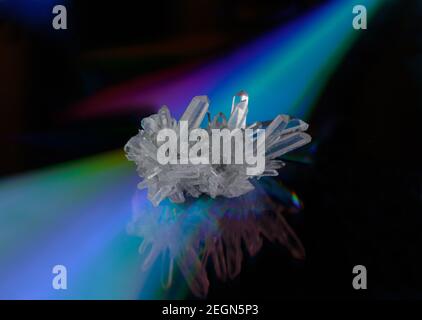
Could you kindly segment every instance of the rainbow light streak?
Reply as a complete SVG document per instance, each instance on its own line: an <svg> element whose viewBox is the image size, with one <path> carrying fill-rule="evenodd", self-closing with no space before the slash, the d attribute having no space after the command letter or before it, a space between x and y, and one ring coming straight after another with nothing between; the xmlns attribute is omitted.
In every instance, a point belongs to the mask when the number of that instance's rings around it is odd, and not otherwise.
<svg viewBox="0 0 422 320"><path fill-rule="evenodd" d="M138 267L140 262L137 247L139 240L126 236L125 227L131 216L131 199L136 181L132 166L126 162L122 152L114 152L110 154L59 166L3 181L0 186L0 298L25 299L72 298L137 298L141 286L147 275L141 274ZM51 284L52 277L51 268L57 264L64 264L69 270L69 288L65 291L53 290Z"/></svg>
<svg viewBox="0 0 422 320"><path fill-rule="evenodd" d="M124 110L137 110L141 105L156 106L167 105L178 118L193 96L207 94L216 108L228 114L232 95L242 89L247 90L253 100L248 116L251 121L273 119L278 113L287 113L302 118L308 118L311 108L332 72L361 31L357 31L352 28L352 9L354 5L361 4L367 6L369 18L382 2L382 0L344 0L331 2L306 15L243 47L222 59L186 71L181 68L156 74L149 82L149 75L106 90L76 106L74 114L81 116L91 116L97 114L120 112Z"/></svg>
<svg viewBox="0 0 422 320"><path fill-rule="evenodd" d="M160 288L160 277L153 267L149 273L141 273L142 258L138 253L139 238L127 236L126 227L132 216L131 202L138 180L133 167L120 151L61 165L1 181L0 186L0 299L137 299L161 298L164 294ZM129 90L124 86L103 93L79 106L79 114L100 113L111 110L120 111L123 105L152 104L159 106L166 103L179 114L194 95L207 93L215 106L229 108L231 96L241 88L247 89L253 99L249 115L254 119L269 119L281 112L286 112L302 117L310 112L314 101L332 71L358 34L351 27L351 9L354 1L333 2L249 45L223 60L214 62L188 74L180 73L176 78L155 82L154 86L130 84ZM52 289L52 266L63 263L68 269L68 291L56 291ZM360 0L359 4L365 4L371 13L381 1ZM186 291L182 288L173 295L166 298L182 298ZM185 230L193 235L198 230Z"/></svg>
<svg viewBox="0 0 422 320"><path fill-rule="evenodd" d="M292 192L291 195L291 199L294 205L298 208L303 208L302 203L298 196L295 192Z"/></svg>

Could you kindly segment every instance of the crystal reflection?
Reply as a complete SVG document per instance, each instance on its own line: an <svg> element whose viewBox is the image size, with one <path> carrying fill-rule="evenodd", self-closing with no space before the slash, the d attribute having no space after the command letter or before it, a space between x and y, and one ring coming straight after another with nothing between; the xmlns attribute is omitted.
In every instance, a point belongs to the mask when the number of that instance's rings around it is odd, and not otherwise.
<svg viewBox="0 0 422 320"><path fill-rule="evenodd" d="M145 272L160 258L163 264L162 277L162 285L166 288L171 287L174 269L178 267L193 294L199 297L206 297L209 287L209 282L206 267L208 263L212 265L218 278L222 280L232 279L240 273L242 262L245 256L243 246L251 257L256 255L262 247L264 237L271 242L276 242L286 247L295 259L304 259L304 250L300 241L282 215L297 210L293 202L285 201L292 197L288 191L273 180L264 178L255 183L255 190L237 198L229 199L221 197L214 199L205 196L180 204L172 203L168 200L163 201L159 207L154 207L148 199L145 192L138 190L133 199L133 217L128 227L128 232L141 238L139 252L144 256L142 268Z"/></svg>

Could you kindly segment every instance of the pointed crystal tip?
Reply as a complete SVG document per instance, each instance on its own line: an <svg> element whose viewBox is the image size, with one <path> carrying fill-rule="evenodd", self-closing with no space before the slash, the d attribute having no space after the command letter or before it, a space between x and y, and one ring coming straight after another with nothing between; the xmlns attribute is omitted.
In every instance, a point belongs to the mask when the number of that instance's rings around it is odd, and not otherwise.
<svg viewBox="0 0 422 320"><path fill-rule="evenodd" d="M246 118L248 110L248 94L243 90L239 92L233 97L231 115L228 121L228 128L230 129L241 128L245 129L246 127Z"/></svg>
<svg viewBox="0 0 422 320"><path fill-rule="evenodd" d="M241 98L241 101L245 101L243 100L248 99L248 93L246 91L242 90L241 90L234 96L237 96Z"/></svg>
<svg viewBox="0 0 422 320"><path fill-rule="evenodd" d="M207 96L195 96L191 101L181 118L180 121L187 121L190 129L198 128L201 124L203 119L207 113L209 104L209 100Z"/></svg>

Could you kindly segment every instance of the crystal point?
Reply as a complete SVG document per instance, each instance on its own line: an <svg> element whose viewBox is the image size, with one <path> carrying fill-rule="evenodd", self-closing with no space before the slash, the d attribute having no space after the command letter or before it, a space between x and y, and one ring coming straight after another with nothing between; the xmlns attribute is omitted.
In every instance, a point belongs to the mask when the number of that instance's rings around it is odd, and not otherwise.
<svg viewBox="0 0 422 320"><path fill-rule="evenodd" d="M228 128L232 130L236 128L240 128L245 129L246 127L246 118L248 110L248 95L245 91L241 91L233 97L232 108L231 115L228 121Z"/></svg>
<svg viewBox="0 0 422 320"><path fill-rule="evenodd" d="M190 129L198 128L201 124L208 110L209 100L207 96L195 96L192 100L185 111L180 120L181 121L187 121Z"/></svg>

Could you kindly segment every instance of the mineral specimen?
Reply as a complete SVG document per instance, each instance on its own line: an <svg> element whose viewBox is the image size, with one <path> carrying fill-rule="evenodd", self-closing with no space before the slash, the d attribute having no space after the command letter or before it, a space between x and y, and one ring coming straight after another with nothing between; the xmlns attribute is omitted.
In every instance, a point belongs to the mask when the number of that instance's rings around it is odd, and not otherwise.
<svg viewBox="0 0 422 320"><path fill-rule="evenodd" d="M310 142L311 138L306 132L308 124L299 119L291 119L286 115L278 115L273 121L268 124L257 122L247 126L246 119L248 111L248 94L242 90L233 99L231 114L228 120L221 111L212 120L208 111L209 101L206 96L196 96L191 101L179 122L172 117L168 108L164 105L157 113L145 118L141 122L142 130L128 141L124 148L128 159L136 163L138 173L144 180L138 184L139 189L148 188L148 198L154 206L158 206L161 201L168 198L174 203L184 203L186 194L196 198L204 193L213 198L223 196L231 198L240 196L254 189L249 179L265 176L278 176L277 170L283 167L285 163L277 158ZM208 161L197 164L190 163L182 160L187 151L182 149L183 142L191 147L198 141L190 141L181 135L182 129L182 124L187 123L187 133L191 133L200 127L206 115L208 115L208 123L205 127L206 132L210 133L217 129L241 133L244 138L245 148L240 149L245 152L245 158L254 154L259 155L259 151L263 149L265 157L265 170L254 175L248 174L251 164L246 161L242 163L234 159L234 154L227 155L223 147L221 157L225 159L220 163ZM157 157L158 151L164 142L157 138L162 129L170 129L174 131L177 139L177 152L176 157L181 161L162 164ZM230 139L229 144L237 150L239 143ZM248 150L247 145L253 146Z"/></svg>

